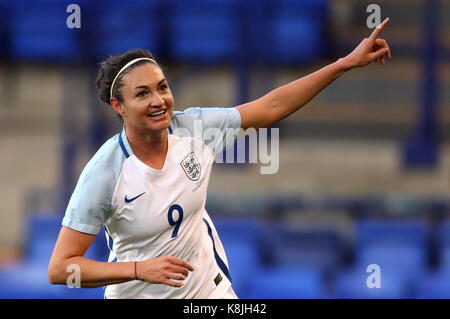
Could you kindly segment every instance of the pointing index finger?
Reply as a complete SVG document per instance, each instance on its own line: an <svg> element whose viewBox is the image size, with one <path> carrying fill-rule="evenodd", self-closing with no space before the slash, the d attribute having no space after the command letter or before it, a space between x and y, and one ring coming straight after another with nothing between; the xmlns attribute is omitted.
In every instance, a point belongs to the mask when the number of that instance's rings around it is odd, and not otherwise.
<svg viewBox="0 0 450 319"><path fill-rule="evenodd" d="M390 18L386 18L381 24L377 26L373 32L370 37L371 40L374 40L378 38L378 37L381 33L384 28L388 23L390 20Z"/></svg>

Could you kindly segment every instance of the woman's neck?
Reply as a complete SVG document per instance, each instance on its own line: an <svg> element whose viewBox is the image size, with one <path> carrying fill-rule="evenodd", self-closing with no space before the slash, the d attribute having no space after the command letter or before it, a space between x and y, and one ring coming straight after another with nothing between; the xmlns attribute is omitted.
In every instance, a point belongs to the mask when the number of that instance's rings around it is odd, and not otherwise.
<svg viewBox="0 0 450 319"><path fill-rule="evenodd" d="M143 162L149 166L156 169L161 169L164 165L165 160L168 148L168 135L166 129L158 132L138 132L132 129L127 129L126 132L128 141L132 150L134 155Z"/></svg>

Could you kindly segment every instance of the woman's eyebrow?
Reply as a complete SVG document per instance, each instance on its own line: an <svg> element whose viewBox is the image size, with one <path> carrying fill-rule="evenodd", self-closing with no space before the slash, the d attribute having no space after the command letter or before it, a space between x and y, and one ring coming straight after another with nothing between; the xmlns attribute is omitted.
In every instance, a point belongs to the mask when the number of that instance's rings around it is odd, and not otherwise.
<svg viewBox="0 0 450 319"><path fill-rule="evenodd" d="M134 91L135 90L144 88L145 89L149 89L149 86L145 85L142 85L135 87ZM159 81L157 85L159 85L163 82L167 80L164 78L163 79Z"/></svg>

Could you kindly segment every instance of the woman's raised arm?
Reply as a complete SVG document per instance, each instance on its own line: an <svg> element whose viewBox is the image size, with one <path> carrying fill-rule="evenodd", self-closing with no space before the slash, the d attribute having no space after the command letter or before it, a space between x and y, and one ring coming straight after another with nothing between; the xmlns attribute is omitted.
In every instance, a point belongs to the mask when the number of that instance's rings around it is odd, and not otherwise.
<svg viewBox="0 0 450 319"><path fill-rule="evenodd" d="M353 68L365 66L374 61L378 61L382 64L385 64L385 56L390 59L391 53L386 41L378 38L381 32L390 20L387 18L375 29L369 38L365 38L351 53L335 62L309 75L289 83L274 90L262 97L256 100L236 107L239 111L241 116L241 126L244 130L251 127L258 129L269 126L274 123L290 115L298 110L312 99L321 91L348 70Z"/></svg>

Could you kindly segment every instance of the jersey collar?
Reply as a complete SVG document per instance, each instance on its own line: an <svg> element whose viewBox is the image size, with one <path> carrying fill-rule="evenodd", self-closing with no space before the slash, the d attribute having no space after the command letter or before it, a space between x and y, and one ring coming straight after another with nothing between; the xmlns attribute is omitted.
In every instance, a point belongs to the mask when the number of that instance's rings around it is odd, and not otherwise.
<svg viewBox="0 0 450 319"><path fill-rule="evenodd" d="M131 148L127 139L126 134L125 126L124 125L122 130L119 134L119 143L122 150L127 159L129 157L133 154L133 152Z"/></svg>
<svg viewBox="0 0 450 319"><path fill-rule="evenodd" d="M125 125L124 125L122 130L119 134L119 143L122 150L127 159L129 157L133 154L133 152L129 143L127 139L125 127ZM172 129L170 125L168 128L169 135L170 134L172 134Z"/></svg>

